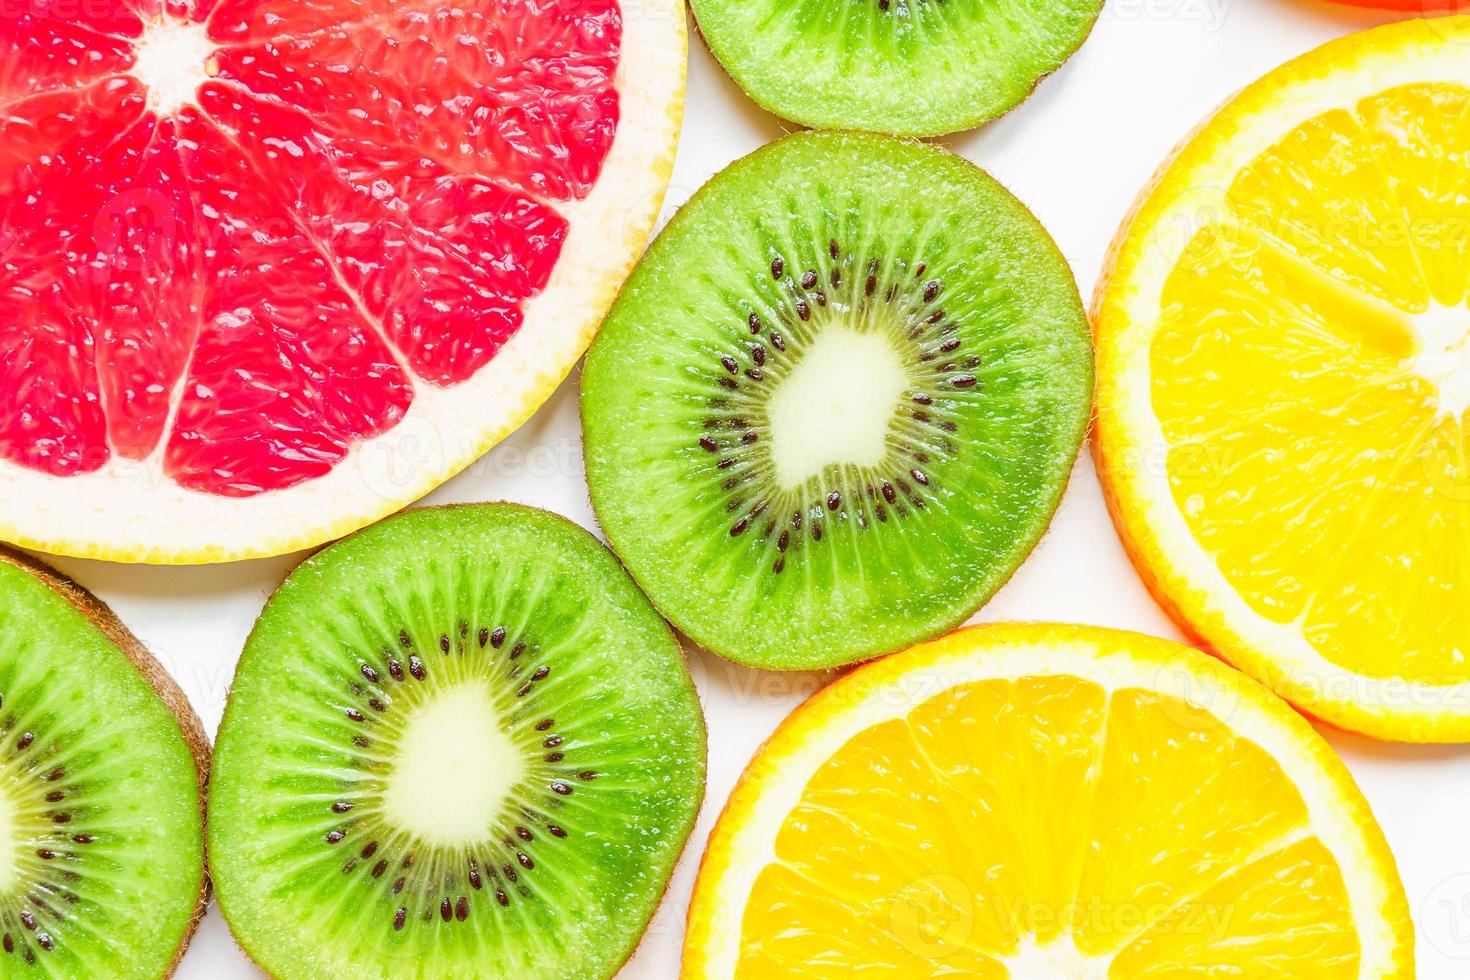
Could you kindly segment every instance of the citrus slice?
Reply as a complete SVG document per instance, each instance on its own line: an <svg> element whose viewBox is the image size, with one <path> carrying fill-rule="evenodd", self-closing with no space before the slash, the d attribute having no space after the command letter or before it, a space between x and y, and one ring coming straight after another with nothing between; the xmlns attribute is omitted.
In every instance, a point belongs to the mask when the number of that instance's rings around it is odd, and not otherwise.
<svg viewBox="0 0 1470 980"><path fill-rule="evenodd" d="M681 112L686 41L680 4L657 0L626 16L616 0L200 0L199 4L106 0L81 5L44 0L0 13L0 537L49 551L122 560L189 562L271 554L318 543L375 519L434 488L522 422L569 372L645 241L666 189Z"/></svg>
<svg viewBox="0 0 1470 980"><path fill-rule="evenodd" d="M1403 890L1382 834L1345 768L1307 722L1249 679L1188 647L1135 634L1086 627L1007 625L968 629L861 668L817 695L786 721L745 771L714 831L696 884L684 951L685 978L847 977L1124 978L1259 976L1318 979L1412 977L1412 927Z"/></svg>
<svg viewBox="0 0 1470 980"><path fill-rule="evenodd" d="M1336 41L1276 71L1243 92L1188 142L1161 175L1119 240L1097 300L1099 470L1123 541L1154 593L1190 633L1303 709L1341 727L1392 740L1470 740L1470 235L1470 183L1463 165L1470 152L1470 18L1447 18L1385 27Z"/></svg>

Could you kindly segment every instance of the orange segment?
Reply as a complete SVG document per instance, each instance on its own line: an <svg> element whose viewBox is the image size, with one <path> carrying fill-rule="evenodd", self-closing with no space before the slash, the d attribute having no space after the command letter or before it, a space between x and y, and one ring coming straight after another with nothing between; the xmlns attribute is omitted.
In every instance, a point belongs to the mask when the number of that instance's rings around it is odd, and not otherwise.
<svg viewBox="0 0 1470 980"><path fill-rule="evenodd" d="M848 977L1068 976L1085 978L1230 976L1256 962L1282 977L1408 976L1409 926L1399 883L1376 826L1348 776L1317 735L1282 703L1219 664L1183 647L1130 634L1084 628L1016 626L970 629L866 667L839 681L793 715L753 762L713 834L692 905L683 972L687 978ZM1215 692L1212 709L1191 702L1185 693Z"/></svg>
<svg viewBox="0 0 1470 980"><path fill-rule="evenodd" d="M1467 484L1462 431L1454 422L1446 420L1431 424L1398 454L1395 473L1362 501L1353 544L1342 559L1322 569L1312 603L1302 616L1303 631L1325 658L1374 676L1403 677L1436 685L1464 681L1470 649L1470 608L1464 595L1470 575L1470 505L1454 489Z"/></svg>
<svg viewBox="0 0 1470 980"><path fill-rule="evenodd" d="M1344 900L1345 889L1336 863L1319 840L1294 843L1251 863L1173 909L1112 961L1112 976L1144 980L1211 978L1219 976L1269 976L1277 980L1351 980L1364 976L1356 933L1331 926L1350 914Z"/></svg>
<svg viewBox="0 0 1470 980"><path fill-rule="evenodd" d="M1461 84L1416 85L1395 89L1360 101L1356 111L1367 131L1377 137L1373 140L1384 174L1411 175L1411 180L1393 179L1393 200L1399 211L1389 228L1406 239L1432 302L1451 307L1464 305L1470 280L1470 205L1465 196L1465 154L1470 151L1470 92Z"/></svg>
<svg viewBox="0 0 1470 980"><path fill-rule="evenodd" d="M1406 229L1406 217L1393 193L1393 179L1381 160L1382 134L1371 129L1354 107L1335 109L1306 120L1252 161L1236 176L1226 195L1229 214L1345 284L1406 309L1423 309L1429 297ZM1403 93L1404 97L1418 102L1417 91Z"/></svg>
<svg viewBox="0 0 1470 980"><path fill-rule="evenodd" d="M1116 692L1109 701L1108 722L1091 821L1086 867L1076 893L1078 902L1072 936L1081 951L1095 955L1111 954L1132 932L1140 931L1211 888L1230 872L1309 824L1308 813L1295 786L1261 747L1238 737L1207 712L1171 695L1128 689Z"/></svg>
<svg viewBox="0 0 1470 980"><path fill-rule="evenodd" d="M816 975L847 976L858 970L895 980L924 975L937 958L961 975L998 979L1009 975L1000 962L967 945L973 905L968 893L948 878L917 881L893 895L893 899L870 907L851 904L854 897L825 890L783 865L772 865L762 872L748 909L748 946L742 949L734 976L744 980L800 975L803 969L819 971Z"/></svg>
<svg viewBox="0 0 1470 980"><path fill-rule="evenodd" d="M1336 294L1311 295L1299 280L1300 261L1235 228L1219 227L1200 232L1167 281L1152 354L1154 408L1169 444L1167 462L1172 494L1195 537L1258 614L1286 624L1301 616L1323 564L1335 562L1384 473L1385 463L1416 446L1432 416L1433 393L1422 382L1405 376L1401 359L1386 352L1391 325L1365 303L1356 308ZM1347 333L1345 322L1374 337L1371 343Z"/></svg>
<svg viewBox="0 0 1470 980"><path fill-rule="evenodd" d="M932 836L943 839L946 828L962 844L949 867L967 882L972 893L985 896L1000 925L1000 934L985 949L1012 956L1021 933L1031 933L1038 942L1049 942L1067 928L1065 910L1077 888L1087 846L1092 773L1096 767L1108 702L1103 689L1073 677L1025 677L1013 682L994 681L958 686L915 707L907 720L925 757L945 791L943 802L949 825L930 828ZM1024 781L1010 778L1017 770L1030 774ZM1034 915L1037 909L1052 910L1050 914Z"/></svg>
<svg viewBox="0 0 1470 980"><path fill-rule="evenodd" d="M1153 590L1188 630L1303 708L1336 724L1390 739L1470 740L1470 294L1470 197L1463 163L1470 155L1470 73L1461 54L1470 38L1470 17L1390 26L1335 42L1264 78L1233 101L1181 151L1127 225L1098 302L1099 393L1097 453L1104 486L1125 544Z"/></svg>

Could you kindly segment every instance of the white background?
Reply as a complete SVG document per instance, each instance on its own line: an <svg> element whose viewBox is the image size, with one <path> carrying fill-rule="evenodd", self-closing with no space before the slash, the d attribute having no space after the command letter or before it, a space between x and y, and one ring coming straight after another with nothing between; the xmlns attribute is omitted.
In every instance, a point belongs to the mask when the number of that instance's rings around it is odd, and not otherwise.
<svg viewBox="0 0 1470 980"><path fill-rule="evenodd" d="M1108 243L1138 190L1175 143L1227 96L1278 64L1329 39L1387 18L1314 0L1110 0L1096 31L1081 52L1019 109L984 129L945 142L990 170L1033 209L1067 253L1084 294L1089 296ZM1374 807L1397 857L1418 926L1419 977L1470 977L1470 749L1384 746L1328 732ZM148 568L69 560L56 563L107 601L177 677L212 732L220 716L237 655L261 605L296 557L201 568ZM1055 524L1035 555L977 619L1045 619L1126 627L1175 638L1179 635L1146 594L1116 540L1090 462L1083 458ZM770 674L740 669L698 652L690 652L710 723L710 772L705 810L663 905L624 978L667 978L676 975L684 912L702 846L728 792L752 752L782 717L820 682L814 676ZM430 502L510 499L546 507L593 528L581 471L575 380L567 382L523 430L430 498ZM759 110L724 76L697 38L692 38L686 124L668 201L670 212L724 164L782 134L782 124ZM234 945L217 910L212 907L177 974L186 980L260 977Z"/></svg>

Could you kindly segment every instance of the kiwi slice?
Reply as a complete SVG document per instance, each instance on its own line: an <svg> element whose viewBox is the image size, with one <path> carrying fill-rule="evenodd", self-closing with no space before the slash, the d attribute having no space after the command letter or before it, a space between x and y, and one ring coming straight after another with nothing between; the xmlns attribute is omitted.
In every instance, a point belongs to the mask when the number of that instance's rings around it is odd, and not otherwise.
<svg viewBox="0 0 1470 980"><path fill-rule="evenodd" d="M911 136L937 135L977 126L1021 103L1043 77L1055 70L1083 44L1102 10L1103 0L690 0L700 30L717 59L756 102L780 116L809 126L862 129Z"/></svg>
<svg viewBox="0 0 1470 980"><path fill-rule="evenodd" d="M608 551L587 532L552 514L507 504L420 509L387 520L323 550L300 565L270 599L246 644L219 734L209 813L209 848L220 907L244 950L274 977L587 978L611 976L630 954L654 911L691 829L703 794L706 743L702 715L682 651L668 628Z"/></svg>
<svg viewBox="0 0 1470 980"><path fill-rule="evenodd" d="M835 666L900 649L963 621L996 591L1035 545L1059 502L1087 424L1091 392L1091 354L1086 320L1069 268L1041 226L1011 195L975 166L934 145L864 134L810 132L787 137L732 165L698 192L654 243L617 300L586 360L581 404L592 505L614 549L666 618L706 648L748 665L785 669Z"/></svg>
<svg viewBox="0 0 1470 980"><path fill-rule="evenodd" d="M51 978L156 978L171 975L203 912L206 888L203 836L203 785L209 759L205 734L181 691L104 604L58 573L15 552L0 547L0 762L0 976Z"/></svg>

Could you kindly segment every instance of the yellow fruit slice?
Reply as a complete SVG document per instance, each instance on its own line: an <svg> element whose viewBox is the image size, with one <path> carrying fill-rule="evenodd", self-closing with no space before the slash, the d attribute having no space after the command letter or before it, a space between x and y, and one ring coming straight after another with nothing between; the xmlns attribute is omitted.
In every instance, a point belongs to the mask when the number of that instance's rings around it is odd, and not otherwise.
<svg viewBox="0 0 1470 980"><path fill-rule="evenodd" d="M1389 740L1470 740L1470 162L1470 17L1396 24L1333 42L1269 75L1236 97L1178 152L1125 226L1098 294L1096 321L1099 372L1096 451L1105 490L1127 549L1158 598L1193 635L1303 709L1337 725Z"/></svg>
<svg viewBox="0 0 1470 980"><path fill-rule="evenodd" d="M695 889L684 952L684 977L745 980L948 977L1185 978L1256 976L1318 979L1412 977L1412 928L1401 883L1379 828L1343 766L1303 718L1249 679L1188 647L1139 635L1087 627L1010 625L972 628L861 668L820 693L789 718L746 770L712 836Z"/></svg>

